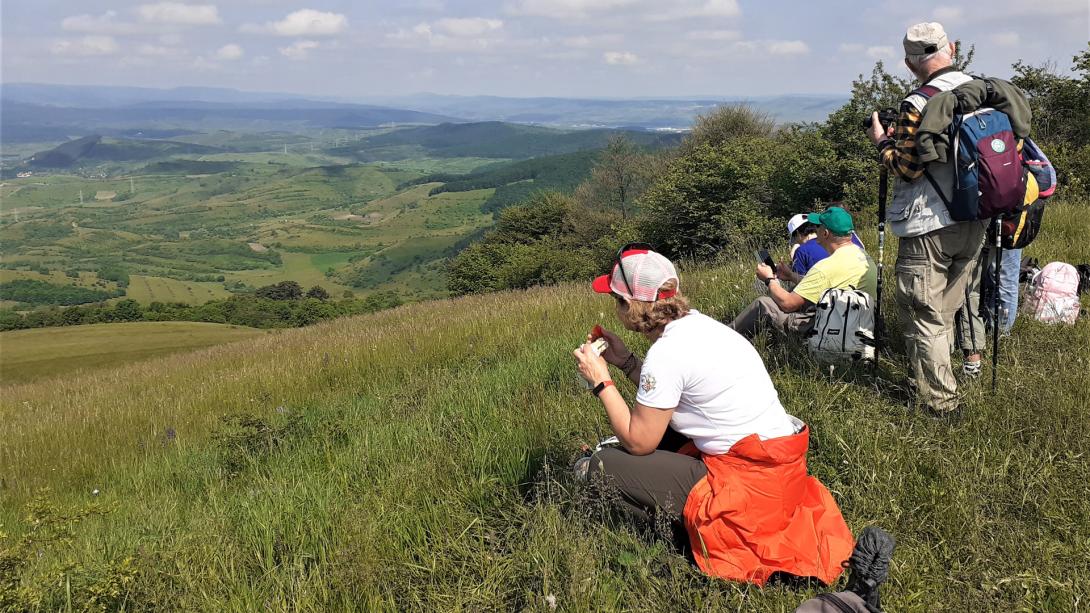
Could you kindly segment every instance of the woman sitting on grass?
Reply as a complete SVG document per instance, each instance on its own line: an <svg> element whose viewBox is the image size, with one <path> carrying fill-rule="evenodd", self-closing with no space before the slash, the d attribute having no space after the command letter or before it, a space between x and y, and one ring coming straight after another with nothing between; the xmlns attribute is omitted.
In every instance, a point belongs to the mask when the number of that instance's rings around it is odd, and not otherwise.
<svg viewBox="0 0 1090 613"><path fill-rule="evenodd" d="M853 539L832 496L818 480L807 475L808 427L785 412L759 354L748 341L723 324L692 309L679 291L679 280L672 262L643 244L629 244L618 253L612 272L594 281L594 291L613 295L619 320L626 329L644 334L653 343L642 364L614 333L602 331L610 346L599 357L588 342L574 352L581 373L604 404L610 423L623 448L604 448L577 464L576 470L592 480L605 479L619 490L626 507L641 518L660 511L684 523L697 565L709 575L762 584L774 574L813 577L831 584L852 551ZM609 363L617 367L638 386L635 406L630 408L610 378Z"/></svg>

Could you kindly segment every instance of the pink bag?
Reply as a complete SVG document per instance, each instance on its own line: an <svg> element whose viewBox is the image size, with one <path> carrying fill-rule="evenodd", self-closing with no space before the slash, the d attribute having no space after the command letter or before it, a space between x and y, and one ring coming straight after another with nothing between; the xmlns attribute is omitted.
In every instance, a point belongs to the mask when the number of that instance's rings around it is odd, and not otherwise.
<svg viewBox="0 0 1090 613"><path fill-rule="evenodd" d="M1028 294L1023 304L1025 313L1044 323L1061 323L1074 324L1078 318L1080 307L1077 291L1079 280L1078 272L1074 266L1061 262L1051 262L1042 268L1029 283Z"/></svg>

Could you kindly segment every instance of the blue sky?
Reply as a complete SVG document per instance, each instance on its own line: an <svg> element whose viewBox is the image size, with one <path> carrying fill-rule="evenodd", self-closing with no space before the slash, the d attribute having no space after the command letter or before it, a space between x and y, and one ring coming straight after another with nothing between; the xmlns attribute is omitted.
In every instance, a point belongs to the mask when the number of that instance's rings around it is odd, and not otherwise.
<svg viewBox="0 0 1090 613"><path fill-rule="evenodd" d="M900 41L906 26L921 21L941 21L952 36L977 45L976 72L1007 76L1010 64L1020 58L1034 64L1051 61L1064 71L1090 38L1090 0L992 0L981 2L678 0L406 0L398 2L306 0L198 0L192 1L4 0L2 10L3 81L167 87L189 85L218 86L352 98L419 92L516 96L611 97L716 95L737 96L794 93L845 93L854 77L882 59L902 74Z"/></svg>

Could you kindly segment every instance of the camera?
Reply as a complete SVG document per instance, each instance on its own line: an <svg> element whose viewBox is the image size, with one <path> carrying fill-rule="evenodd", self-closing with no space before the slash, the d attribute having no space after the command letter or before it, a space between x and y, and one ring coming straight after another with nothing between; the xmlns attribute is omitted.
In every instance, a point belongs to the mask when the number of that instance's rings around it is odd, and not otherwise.
<svg viewBox="0 0 1090 613"><path fill-rule="evenodd" d="M897 109L889 108L878 111L879 117L879 121L884 131L887 130L890 126L895 124L898 118L898 114ZM872 116L868 115L861 125L865 130L869 130L872 125Z"/></svg>

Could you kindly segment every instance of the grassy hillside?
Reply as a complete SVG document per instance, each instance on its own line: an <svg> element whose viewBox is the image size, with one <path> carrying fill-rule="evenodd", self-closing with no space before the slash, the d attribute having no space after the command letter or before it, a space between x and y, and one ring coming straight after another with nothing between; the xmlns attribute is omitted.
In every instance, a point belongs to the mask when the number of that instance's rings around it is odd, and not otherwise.
<svg viewBox="0 0 1090 613"><path fill-rule="evenodd" d="M372 161L378 159L398 159L398 153L421 151L436 157L456 157L469 156L491 158L511 158L520 159L559 154L604 147L612 135L622 134L640 146L657 147L675 145L680 142L681 134L602 129L566 131L548 128L499 122L478 122L461 124L445 123L438 125L402 129L368 137L352 145L330 150L332 154L357 157L360 161Z"/></svg>
<svg viewBox="0 0 1090 613"><path fill-rule="evenodd" d="M70 168L76 166L97 164L103 162L134 161L146 161L151 159L168 157L173 155L214 153L220 150L210 147L180 142L120 139L105 139L98 135L92 135L63 143L52 149L35 154L30 160L30 165L39 168Z"/></svg>
<svg viewBox="0 0 1090 613"><path fill-rule="evenodd" d="M812 592L776 587L760 590L706 578L658 540L603 521L601 505L566 482L565 471L580 445L608 434L600 404L579 386L569 352L594 323L614 324L611 301L580 285L424 303L81 376L5 388L0 408L1 558L9 578L0 584L0 604L42 610L99 606L169 610L547 610L550 595L561 610L722 610L789 611ZM1086 422L1085 376L1090 364L1090 320L1072 327L1052 327L1021 320L1004 344L998 397L983 384L965 385L966 421L940 424L904 408L901 345L896 336L878 382L862 376L833 379L806 359L776 347L760 347L787 409L813 426L809 466L832 490L853 530L880 524L898 537L899 546L884 599L890 611L1077 611L1090 589L1090 431L1074 425ZM754 297L751 256L744 254L715 268L683 271L683 286L697 308L721 318L734 313ZM1045 232L1027 252L1043 260L1090 261L1085 207L1068 205L1050 211ZM886 253L890 273L896 245ZM627 335L638 350L647 344Z"/></svg>
<svg viewBox="0 0 1090 613"><path fill-rule="evenodd" d="M5 386L63 375L70 376L74 373L115 367L132 362L254 337L266 333L260 330L218 324L187 322L133 322L25 330L0 333L0 378Z"/></svg>

